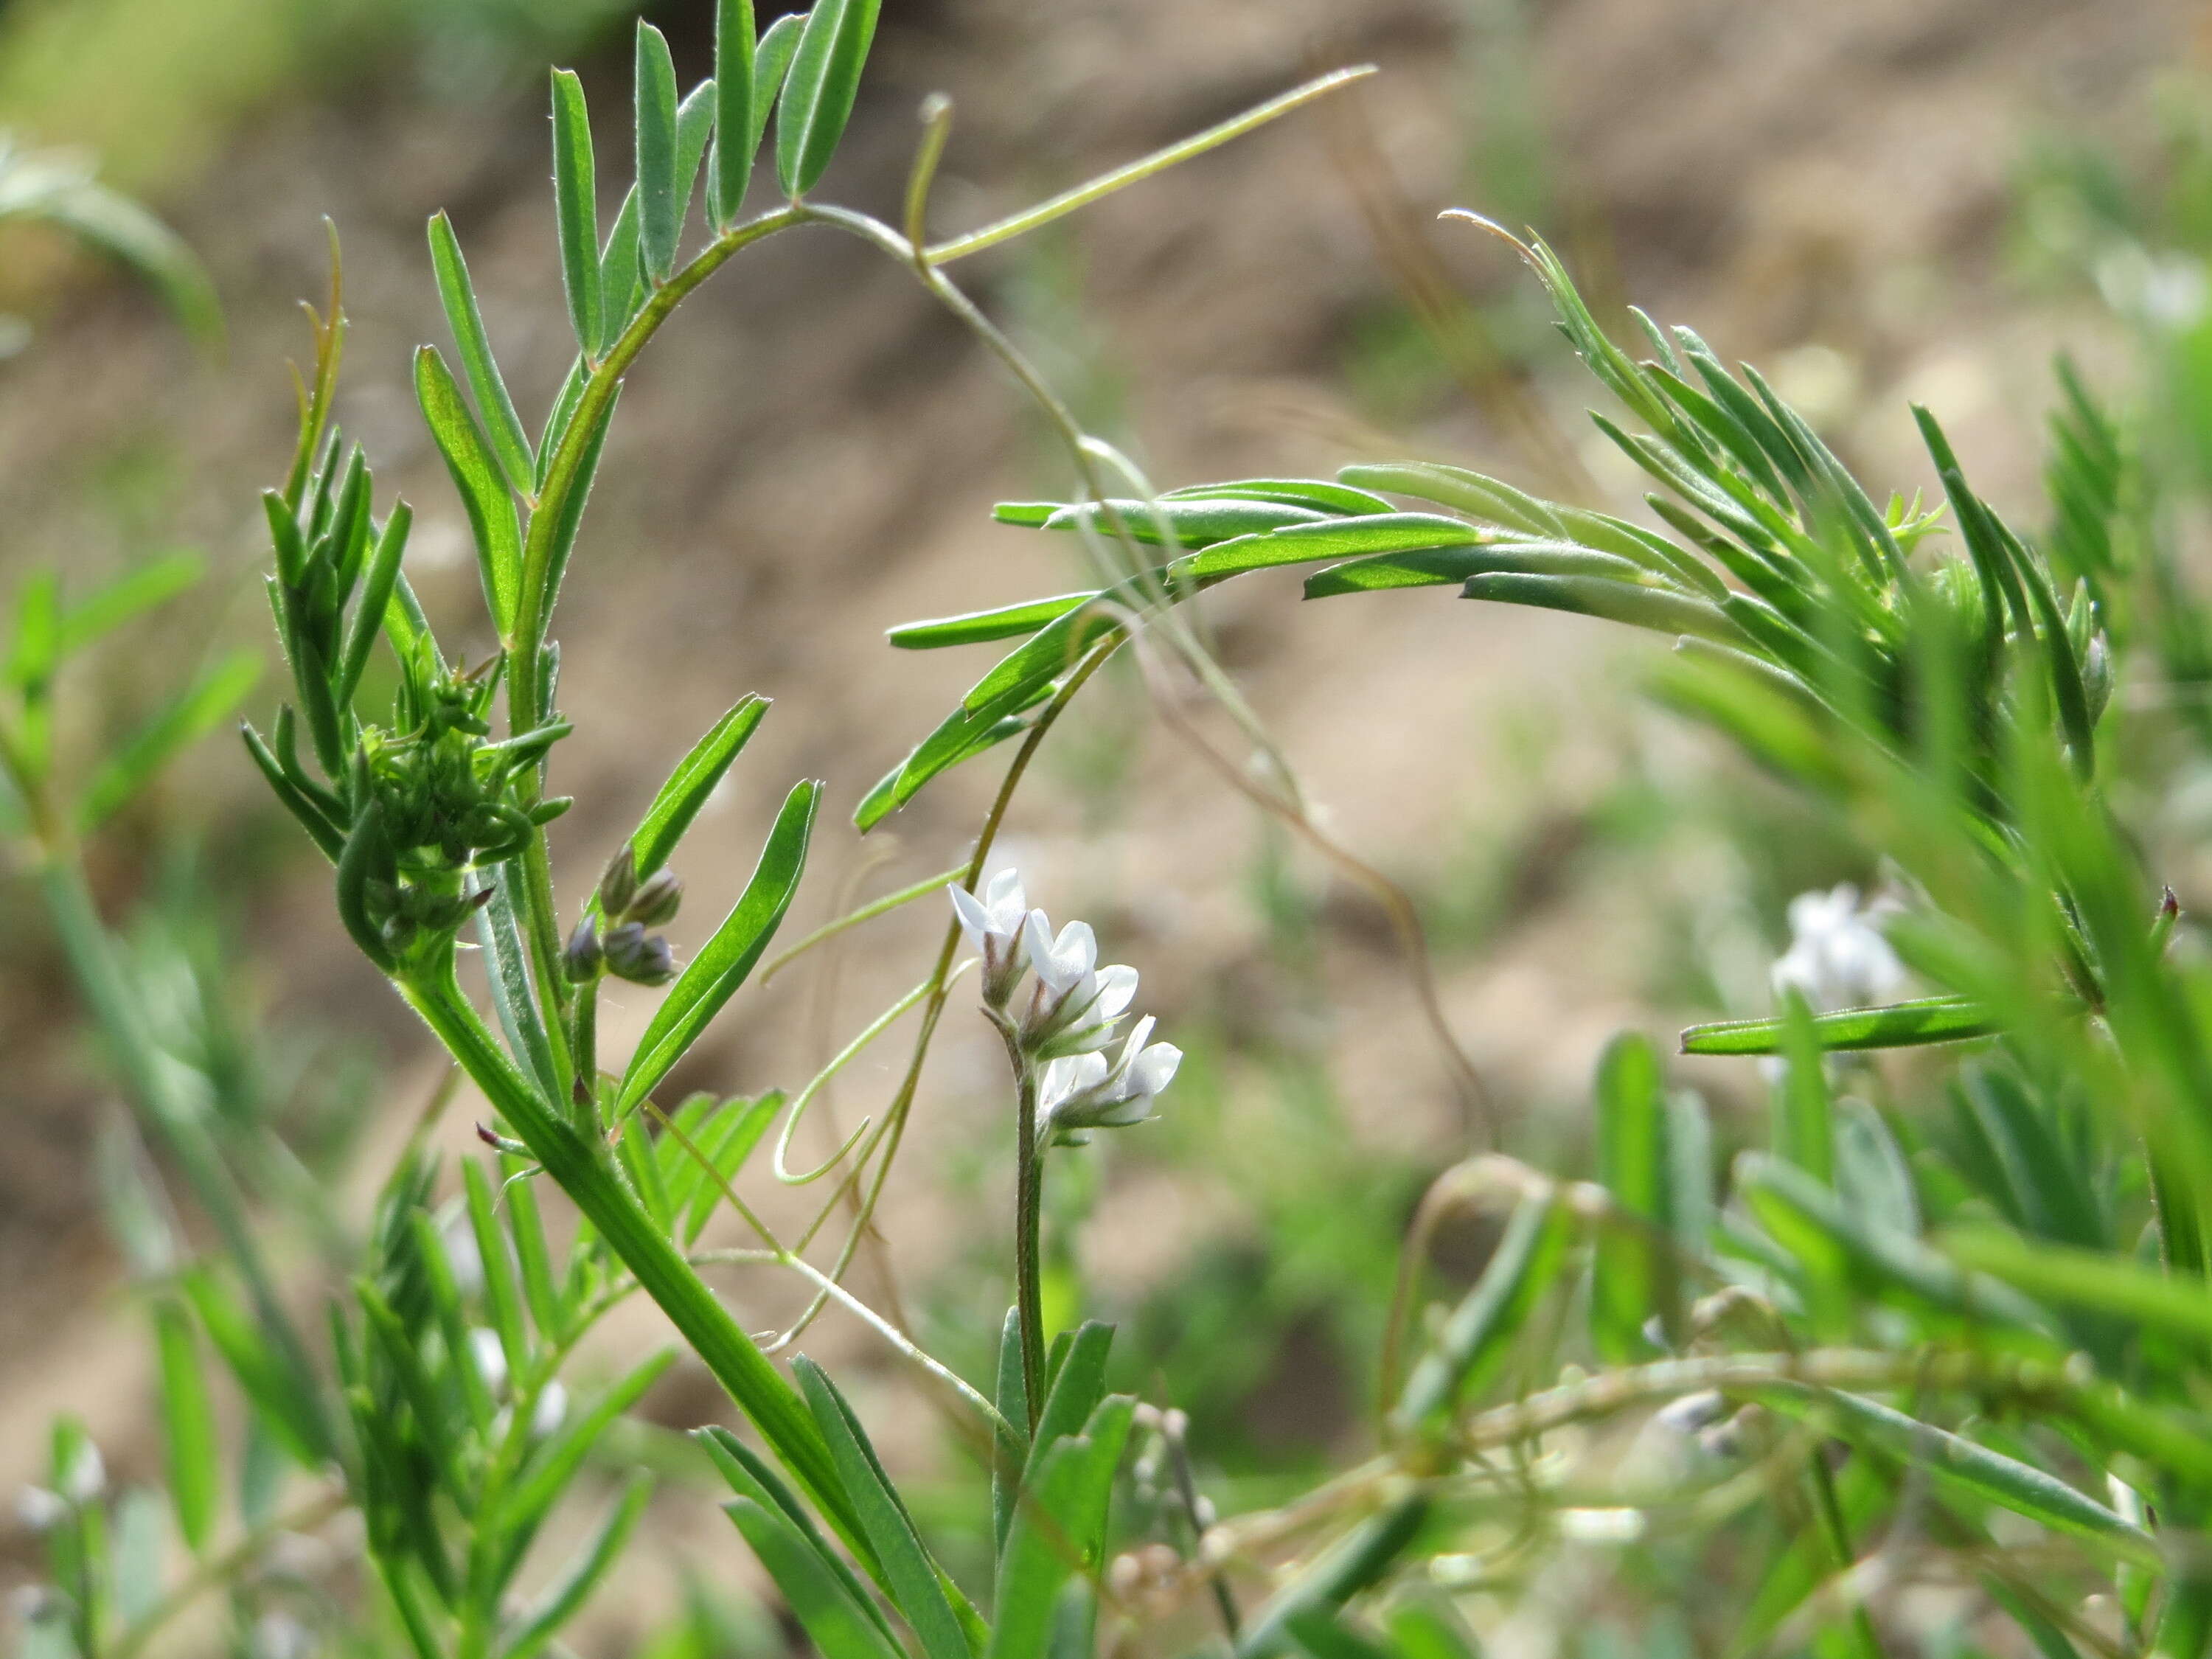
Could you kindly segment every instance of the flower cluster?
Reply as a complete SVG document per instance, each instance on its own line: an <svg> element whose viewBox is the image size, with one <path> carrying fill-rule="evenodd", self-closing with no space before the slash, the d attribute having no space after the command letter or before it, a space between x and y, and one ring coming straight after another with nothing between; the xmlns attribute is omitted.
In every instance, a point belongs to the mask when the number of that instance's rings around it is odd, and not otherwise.
<svg viewBox="0 0 2212 1659"><path fill-rule="evenodd" d="M597 891L598 915L586 915L572 933L564 953L565 971L573 981L591 981L603 970L636 983L656 987L673 978L676 971L672 949L665 937L647 931L672 920L681 905L682 883L672 872L662 868L641 883L632 848L626 843L611 860Z"/></svg>
<svg viewBox="0 0 2212 1659"><path fill-rule="evenodd" d="M1125 964L1098 965L1096 937L1089 924L1072 921L1055 935L1044 911L1029 907L1018 872L1009 870L994 876L979 897L957 884L948 889L962 927L982 959L984 1003L1012 1035L1025 1065L1037 1068L1039 1135L1059 1145L1081 1144L1088 1129L1127 1126L1145 1120L1180 1065L1182 1052L1172 1044L1147 1042L1156 1021L1149 1015L1136 1024L1111 1061L1104 1054L1138 990L1139 973ZM1025 980L1032 981L1026 999L1018 996Z"/></svg>
<svg viewBox="0 0 2212 1659"><path fill-rule="evenodd" d="M1878 898L1863 906L1858 888L1846 883L1827 891L1810 890L1791 899L1787 912L1792 937L1789 951L1773 964L1771 976L1777 994L1795 989L1816 1012L1895 1000L1910 988L1906 970L1881 930L1881 923L1903 908L1893 899Z"/></svg>

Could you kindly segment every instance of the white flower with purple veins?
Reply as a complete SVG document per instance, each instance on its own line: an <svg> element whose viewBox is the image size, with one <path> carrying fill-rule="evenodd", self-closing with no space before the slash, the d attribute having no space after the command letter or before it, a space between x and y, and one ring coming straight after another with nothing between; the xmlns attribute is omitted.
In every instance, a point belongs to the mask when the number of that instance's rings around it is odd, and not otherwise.
<svg viewBox="0 0 2212 1659"><path fill-rule="evenodd" d="M1118 963L1097 969L1096 938L1088 923L1071 921L1054 937L1044 911L1032 909L1026 919L1024 938L1027 959L1038 981L1021 1022L1022 1042L1029 1053L1041 1060L1086 1054L1103 1048L1111 1039L1113 1028L1133 1000L1139 978L1135 969Z"/></svg>
<svg viewBox="0 0 2212 1659"><path fill-rule="evenodd" d="M1909 987L1907 972L1879 927L1880 920L1899 908L1893 902L1877 901L1862 908L1858 889L1846 883L1827 891L1809 891L1794 897L1787 909L1793 939L1787 952L1775 963L1770 975L1777 994L1796 989L1814 1012L1826 1012L1897 1000Z"/></svg>
<svg viewBox="0 0 2212 1659"><path fill-rule="evenodd" d="M989 1006L1002 1008L1020 981L1025 968L1021 945L1028 909L1018 872L1009 868L993 876L980 898L955 883L948 890L963 932L983 960L983 998Z"/></svg>
<svg viewBox="0 0 2212 1659"><path fill-rule="evenodd" d="M1131 1126L1152 1117L1154 1101L1173 1079L1183 1055L1172 1043L1147 1043L1156 1019L1148 1014L1133 1028L1114 1062L1096 1051L1054 1059L1044 1066L1039 1085L1039 1135L1048 1143L1082 1144L1088 1129Z"/></svg>

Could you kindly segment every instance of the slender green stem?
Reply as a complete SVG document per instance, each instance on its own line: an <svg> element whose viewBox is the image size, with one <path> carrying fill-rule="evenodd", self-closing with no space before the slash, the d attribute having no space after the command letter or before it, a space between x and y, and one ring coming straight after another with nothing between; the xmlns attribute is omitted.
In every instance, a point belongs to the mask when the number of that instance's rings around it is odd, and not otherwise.
<svg viewBox="0 0 2212 1659"><path fill-rule="evenodd" d="M1041 1270L1041 1242L1043 1149L1038 1141L1036 1068L1023 1052L1013 1023L994 1010L987 1012L1001 1035L1016 1084L1017 1194L1015 1209L1014 1249L1018 1322L1030 1430L1034 1433L1042 1406L1045 1378Z"/></svg>
<svg viewBox="0 0 2212 1659"><path fill-rule="evenodd" d="M556 545L573 494L581 486L584 461L629 367L684 298L744 247L801 221L800 210L787 206L729 229L660 286L593 370L550 464L526 537L514 637L507 641L510 733L516 736L540 724L544 688L541 659L551 619ZM533 829L525 850L523 904L533 963L544 1000L558 1013L568 1007L569 987L561 971L559 927L543 826Z"/></svg>
<svg viewBox="0 0 2212 1659"><path fill-rule="evenodd" d="M1340 70L1317 78L1224 122L1023 211L965 234L927 248L923 256L931 266L941 265L1009 240L1241 136L1306 103L1376 72L1372 64Z"/></svg>
<svg viewBox="0 0 2212 1659"><path fill-rule="evenodd" d="M949 923L930 981L933 988L905 1073L881 1130L883 1150L830 1278L840 1283L865 1237L901 1146L930 1044L947 1001L952 969L962 934L957 921ZM1008 769L983 823L961 882L971 893L980 880L1014 794L1048 732L1088 679L1120 646L1122 637L1116 633L1099 641L1075 668L1055 696L1038 715ZM836 1205L855 1192L875 1149L870 1148L806 1231L799 1245L803 1249ZM798 1321L771 1346L771 1352L796 1339L827 1303L818 1293Z"/></svg>
<svg viewBox="0 0 2212 1659"><path fill-rule="evenodd" d="M581 1135L539 1098L460 993L450 954L398 984L404 996L664 1312L811 1497L821 1512L872 1573L878 1565L837 1476L828 1449L804 1403L618 1180L598 1137Z"/></svg>
<svg viewBox="0 0 2212 1659"><path fill-rule="evenodd" d="M573 1052L576 1080L576 1099L572 1102L579 1127L596 1132L598 1126L597 1101L598 1096L597 1023L600 984L596 977L579 988L573 1015Z"/></svg>

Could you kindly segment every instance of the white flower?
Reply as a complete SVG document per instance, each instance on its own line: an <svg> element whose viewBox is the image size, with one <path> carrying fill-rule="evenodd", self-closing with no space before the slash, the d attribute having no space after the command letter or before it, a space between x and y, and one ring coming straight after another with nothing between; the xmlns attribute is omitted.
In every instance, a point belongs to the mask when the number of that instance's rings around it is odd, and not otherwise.
<svg viewBox="0 0 2212 1659"><path fill-rule="evenodd" d="M1032 909L1025 921L1024 943L1027 959L1038 981L1022 1022L1023 1045L1036 1059L1047 1060L1089 1053L1103 1048L1111 1039L1114 1026L1133 1002L1139 982L1137 969L1121 963L1097 969L1096 938L1089 924L1073 921L1054 938L1044 911Z"/></svg>
<svg viewBox="0 0 2212 1659"><path fill-rule="evenodd" d="M1770 975L1777 994L1796 989L1816 1012L1896 1000L1909 988L1906 970L1878 927L1879 920L1899 907L1881 901L1862 908L1858 889L1846 883L1826 892L1809 891L1796 896L1787 908L1793 939L1788 951L1774 963Z"/></svg>
<svg viewBox="0 0 2212 1659"><path fill-rule="evenodd" d="M495 1395L504 1389L507 1377L507 1364L503 1345L497 1333L487 1328L478 1327L468 1330L467 1339L471 1357L489 1392Z"/></svg>
<svg viewBox="0 0 2212 1659"><path fill-rule="evenodd" d="M561 1425L566 1416L568 1400L565 1387L557 1379L547 1382L538 1396L532 1412L530 1431L533 1439L542 1440L550 1436Z"/></svg>
<svg viewBox="0 0 2212 1659"><path fill-rule="evenodd" d="M1131 1030L1117 1059L1109 1065L1103 1054L1091 1052L1055 1059L1045 1066L1040 1080L1040 1135L1079 1145L1081 1133L1091 1128L1127 1127L1151 1117L1154 1101L1173 1079L1182 1058L1180 1049L1167 1043L1146 1045L1156 1019L1147 1015Z"/></svg>
<svg viewBox="0 0 2212 1659"><path fill-rule="evenodd" d="M1028 914L1025 897L1018 870L1006 869L992 877L980 899L956 883L947 889L963 933L984 961L984 1000L993 1007L1003 1006L1024 971L1019 945Z"/></svg>
<svg viewBox="0 0 2212 1659"><path fill-rule="evenodd" d="M103 1459L97 1447L88 1439L81 1444L61 1483L63 1494L72 1503L81 1506L89 1504L98 1498L106 1486L106 1475Z"/></svg>

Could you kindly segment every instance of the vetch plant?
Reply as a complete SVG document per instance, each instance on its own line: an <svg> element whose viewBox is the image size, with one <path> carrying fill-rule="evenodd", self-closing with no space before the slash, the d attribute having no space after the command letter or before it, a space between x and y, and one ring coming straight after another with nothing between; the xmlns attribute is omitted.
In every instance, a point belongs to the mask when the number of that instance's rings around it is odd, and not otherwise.
<svg viewBox="0 0 2212 1659"><path fill-rule="evenodd" d="M465 509L497 649L469 664L448 653L405 571L406 505L333 428L342 294L317 318L297 448L265 506L273 614L292 682L247 749L329 866L337 920L482 1096L486 1145L441 1203L436 1169L411 1146L381 1194L368 1237L306 1336L220 1180L200 1200L219 1222L220 1261L170 1265L157 1313L172 1507L194 1577L152 1607L143 1577L143 1507L111 1501L75 1425L58 1432L49 1478L27 1504L45 1531L48 1651L145 1653L198 1589L242 1582L274 1535L357 1510L372 1593L349 1624L367 1650L507 1659L556 1650L648 1500L633 1470L580 1552L532 1597L520 1594L552 1510L670 1354L572 1399L561 1373L594 1323L642 1291L730 1396L749 1432L711 1427L698 1454L730 1490L724 1509L827 1659L1231 1653L1469 1659L1502 1602L1524 1637L1576 1551L1603 1585L1561 1650L2201 1656L2212 1644L2212 981L2136 818L2203 736L2127 623L2185 606L2199 615L2173 546L2144 526L2115 533L2136 461L2124 429L2073 377L2057 425L2051 523L2018 529L1968 485L1936 418L1918 414L1942 506L1870 492L1755 370L1632 313L1642 356L1601 325L1541 241L1498 234L1536 271L1566 337L1619 407L1598 428L1655 485L1634 516L1544 499L1430 460L1158 489L1083 431L946 268L1343 83L1326 77L1175 148L984 228L941 241L926 234L950 107L933 100L896 227L817 199L854 106L877 9L830 0L763 32L745 0L720 0L714 78L680 98L665 42L635 36L634 181L611 222L580 82L552 82L557 245L575 355L544 418L526 423L492 349L454 228L429 229L453 349L415 362L423 415ZM1449 1169L1415 1205L1382 1327L1370 1445L1289 1489L1220 1504L1200 1491L1182 1413L1109 1387L1112 1332L1048 1328L1041 1270L1048 1153L1152 1116L1183 1061L1081 921L1055 930L1013 872L982 878L1020 785L1054 723L1126 646L1161 712L1233 787L1354 877L1388 908L1448 1071L1479 1096L1395 887L1329 837L1280 751L1186 618L1213 586L1300 565L1309 598L1440 587L1625 624L1674 641L1657 689L1833 816L1910 904L1878 915L1847 885L1805 896L1775 972L1779 1012L1698 1025L1682 1046L1708 1057L1778 1055L1763 1139L1670 1084L1642 1036L1607 1048L1594 1088L1589 1168L1545 1170L1486 1149ZM1018 641L860 804L865 832L949 769L1016 745L966 859L835 920L763 971L947 888L953 912L933 965L789 1098L660 1097L760 963L794 901L823 787L801 781L744 883L672 869L687 829L730 773L768 706L744 696L684 754L614 858L562 903L548 831L562 743L592 711L565 708L552 616L626 377L681 299L752 243L817 227L859 238L906 269L975 333L1065 439L1073 499L999 510L1002 521L1079 538L1095 585L893 629L902 650ZM976 1382L848 1285L871 1246L965 939L1012 1085L1012 1304ZM909 1364L989 1464L988 1542L969 1571L836 1382L803 1354L780 1359L828 1306L852 1314ZM852 1060L917 1015L891 1098L811 1170L786 1154L802 1115ZM73 811L37 765L46 676L11 668L10 774L50 850ZM810 1301L787 1328L757 1337L702 1277L727 1265L792 1275ZM155 1121L181 1121L127 993L81 969ZM218 1545L216 1418L204 1342L243 1396L235 1542ZM775 1226L739 1184L773 1128L779 1182L827 1184L799 1226ZM603 1052L597 1015L608 978L661 993L625 1058ZM1425 1309L1441 1227L1480 1218L1480 1269ZM1226 755L1182 711L1178 672L1214 698L1255 751ZM659 930L684 902L727 905L706 945L682 962ZM76 616L48 591L24 604L33 669ZM745 216L757 158L773 128L776 200ZM556 1187L581 1218L562 1249L537 1195ZM1917 1589L1969 1610L1972 1637L1933 1626ZM96 926L57 906L74 955L97 969ZM755 1242L701 1248L726 1208ZM370 708L372 660L391 659L390 703Z"/></svg>

